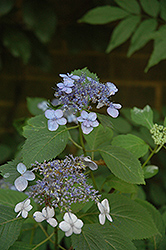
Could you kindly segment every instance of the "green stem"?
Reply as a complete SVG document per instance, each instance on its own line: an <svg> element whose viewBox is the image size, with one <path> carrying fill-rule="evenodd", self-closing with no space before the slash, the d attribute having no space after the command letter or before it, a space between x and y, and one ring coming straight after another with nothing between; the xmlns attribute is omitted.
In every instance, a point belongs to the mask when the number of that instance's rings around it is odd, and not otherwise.
<svg viewBox="0 0 166 250"><path fill-rule="evenodd" d="M57 227L54 228L55 238L55 250L58 250L58 232Z"/></svg>
<svg viewBox="0 0 166 250"><path fill-rule="evenodd" d="M35 246L32 250L35 250L36 249L43 244L49 240L54 234L54 231L51 235L41 242Z"/></svg>
<svg viewBox="0 0 166 250"><path fill-rule="evenodd" d="M49 236L45 229L44 228L41 223L38 223L38 225L39 225L43 232L46 236L48 238ZM54 241L51 239L49 239L49 240L54 244Z"/></svg>
<svg viewBox="0 0 166 250"><path fill-rule="evenodd" d="M69 139L77 148L78 148L83 150L82 146L81 146L74 141L70 136Z"/></svg>
<svg viewBox="0 0 166 250"><path fill-rule="evenodd" d="M157 151L158 147L157 145L148 157L147 159L142 166L142 168L144 168L148 162Z"/></svg>
<svg viewBox="0 0 166 250"><path fill-rule="evenodd" d="M58 245L59 248L63 250L67 250L64 248L60 245Z"/></svg>
<svg viewBox="0 0 166 250"><path fill-rule="evenodd" d="M84 151L84 156L86 156L86 151L83 139L83 136L81 127L79 124L79 128L80 142L82 147L83 153Z"/></svg>

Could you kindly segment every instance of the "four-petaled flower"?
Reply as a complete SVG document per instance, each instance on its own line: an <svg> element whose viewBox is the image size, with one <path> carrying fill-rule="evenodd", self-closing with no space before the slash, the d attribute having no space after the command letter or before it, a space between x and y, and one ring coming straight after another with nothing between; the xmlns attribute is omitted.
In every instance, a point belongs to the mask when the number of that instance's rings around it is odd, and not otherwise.
<svg viewBox="0 0 166 250"><path fill-rule="evenodd" d="M31 171L27 171L27 170L26 166L22 163L19 163L17 166L17 171L22 175L16 179L14 183L15 186L18 191L23 191L27 188L28 184L28 181L33 181L35 178L35 174Z"/></svg>
<svg viewBox="0 0 166 250"><path fill-rule="evenodd" d="M56 227L58 223L57 223L56 219L52 218L55 214L54 208L52 206L51 208L47 206L48 207L44 207L42 210L42 212L40 212L38 211L33 214L33 216L36 221L37 222L41 222L45 220L53 227Z"/></svg>
<svg viewBox="0 0 166 250"><path fill-rule="evenodd" d="M59 125L64 125L68 122L67 121L63 116L63 111L59 109L55 110L49 110L51 109L45 111L45 116L48 120L49 118L48 123L48 129L51 131L56 131L58 129Z"/></svg>
<svg viewBox="0 0 166 250"><path fill-rule="evenodd" d="M107 113L114 118L118 117L119 113L118 109L119 109L123 106L121 104L111 103L109 107L107 109Z"/></svg>
<svg viewBox="0 0 166 250"><path fill-rule="evenodd" d="M78 219L77 216L70 212L66 212L63 217L64 221L60 222L59 227L62 231L64 231L66 236L68 237L72 235L72 233L79 234L81 233L81 228L83 227L83 223L82 220Z"/></svg>
<svg viewBox="0 0 166 250"><path fill-rule="evenodd" d="M110 209L109 204L107 199L105 199L100 203L99 201L97 204L98 207L100 212L99 217L99 221L101 225L104 225L105 221L105 217L107 217L107 219L111 222L113 221L112 218L109 213L110 213Z"/></svg>
<svg viewBox="0 0 166 250"><path fill-rule="evenodd" d="M91 160L90 156L86 156L85 158L84 156L84 164L90 168L91 170L95 170L99 167L98 166L95 162Z"/></svg>
<svg viewBox="0 0 166 250"><path fill-rule="evenodd" d="M75 81L70 78L64 78L64 82L62 83L58 83L57 85L61 91L63 91L68 94L70 94L72 91L72 87L75 85L73 84L74 82Z"/></svg>
<svg viewBox="0 0 166 250"><path fill-rule="evenodd" d="M30 206L30 199L28 199L24 200L24 201L17 204L16 205L14 210L15 212L19 212L17 216L16 217L20 216L20 214L23 218L27 218L28 214L29 211L33 208L31 204Z"/></svg>
<svg viewBox="0 0 166 250"><path fill-rule="evenodd" d="M81 113L81 117L80 115L77 119L80 123L81 121L81 127L84 134L89 134L93 129L93 127L97 127L99 124L100 123L96 120L97 118L97 117L96 113L93 112L89 113L83 110Z"/></svg>

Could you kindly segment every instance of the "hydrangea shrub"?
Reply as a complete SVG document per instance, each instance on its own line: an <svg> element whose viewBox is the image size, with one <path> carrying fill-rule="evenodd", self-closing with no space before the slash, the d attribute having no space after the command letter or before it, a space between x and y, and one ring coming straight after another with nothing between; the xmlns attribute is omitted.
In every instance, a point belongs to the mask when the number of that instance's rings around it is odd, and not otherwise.
<svg viewBox="0 0 166 250"><path fill-rule="evenodd" d="M114 122L118 117L122 105L113 102L112 98L119 90L112 82L102 83L97 76L85 68L65 74L60 74L61 80L55 87L54 100L48 101L35 98L28 99L28 106L34 117L29 119L23 129L25 140L24 144L14 160L0 167L1 174L6 182L10 184L10 188L0 189L0 244L3 250L12 249L74 249L78 250L103 249L136 249L135 240L151 239L155 246L159 245L164 234L164 226L162 218L156 208L146 201L141 199L140 192L141 186L146 184L145 179L153 177L158 171L158 167L149 165L150 158L163 147L165 142L165 127L153 123L153 113L149 105L142 109L134 108L131 112L131 119L140 126L146 127L154 141L154 148L136 135L128 134L116 134L117 127Z"/></svg>

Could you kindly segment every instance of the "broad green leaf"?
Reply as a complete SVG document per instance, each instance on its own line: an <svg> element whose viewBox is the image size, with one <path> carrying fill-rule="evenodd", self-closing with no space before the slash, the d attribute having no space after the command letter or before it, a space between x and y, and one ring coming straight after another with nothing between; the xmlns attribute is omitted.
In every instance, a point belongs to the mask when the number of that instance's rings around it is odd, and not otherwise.
<svg viewBox="0 0 166 250"><path fill-rule="evenodd" d="M152 39L152 35L153 33L156 29L158 24L156 20L151 18L143 21L141 23L133 35L131 39L131 43L127 54L129 57L135 52L143 47L144 47L145 44Z"/></svg>
<svg viewBox="0 0 166 250"><path fill-rule="evenodd" d="M140 125L147 127L149 129L151 129L153 125L153 112L151 108L148 105L143 108L145 109L139 109L135 107L131 110L131 117L134 122Z"/></svg>
<svg viewBox="0 0 166 250"><path fill-rule="evenodd" d="M128 182L125 182L113 175L112 175L108 177L105 182L108 187L109 185L110 190L109 188L109 191L113 188L118 191L122 193L137 193L136 185L127 183Z"/></svg>
<svg viewBox="0 0 166 250"><path fill-rule="evenodd" d="M27 244L24 242L20 241L16 241L9 249L10 250L33 250L34 249L36 245L33 245Z"/></svg>
<svg viewBox="0 0 166 250"><path fill-rule="evenodd" d="M126 41L127 41L134 31L139 23L141 19L141 17L139 16L130 16L120 22L113 31L108 47L107 46L106 52L108 53Z"/></svg>
<svg viewBox="0 0 166 250"><path fill-rule="evenodd" d="M16 0L5 0L3 1L4 0L0 1L0 16L4 15L10 12L13 7L14 7L15 1Z"/></svg>
<svg viewBox="0 0 166 250"><path fill-rule="evenodd" d="M125 134L130 132L132 130L132 126L131 125L127 120L120 116L116 118L109 117L109 119L112 124L112 129L119 133Z"/></svg>
<svg viewBox="0 0 166 250"><path fill-rule="evenodd" d="M108 145L111 139L112 139L113 133L112 129L108 127L109 128L105 128L101 125L97 126L99 127L94 128L94 130L88 135L84 135L84 137L88 144L91 150L97 149L99 145L103 144L104 143L108 143Z"/></svg>
<svg viewBox="0 0 166 250"><path fill-rule="evenodd" d="M157 184L159 183L151 183L151 185L149 185L149 196L150 198L156 206L161 206L165 204L166 204L166 197L164 188L160 185Z"/></svg>
<svg viewBox="0 0 166 250"><path fill-rule="evenodd" d="M44 101L48 101L44 98L40 98L36 97L36 98L27 97L27 105L28 109L32 115L37 115L42 114L45 112L41 109L39 109L37 105L42 102Z"/></svg>
<svg viewBox="0 0 166 250"><path fill-rule="evenodd" d="M22 217L16 218L16 215L13 209L14 208L12 208L8 206L0 205L0 245L1 249L6 250L17 240L18 236L19 236L23 221Z"/></svg>
<svg viewBox="0 0 166 250"><path fill-rule="evenodd" d="M29 168L33 162L34 163L36 162L34 161L42 162L45 160L49 160L54 158L62 152L66 146L66 145L68 141L69 134L67 128L64 126L59 126L59 128L55 131L49 131L47 127L47 120L44 115L39 115L37 116L32 118L28 121L28 125L24 127L24 136L28 138L27 139L23 147L22 153L23 155L24 164Z"/></svg>
<svg viewBox="0 0 166 250"><path fill-rule="evenodd" d="M138 158L142 157L143 156L148 152L148 148L149 146L140 138L136 136L131 134L126 134L128 135L119 135L113 138L112 143L113 146L116 146L121 147L126 149L132 153Z"/></svg>
<svg viewBox="0 0 166 250"><path fill-rule="evenodd" d="M21 57L23 61L25 64L28 63L29 60L31 55L31 45L29 39L26 35L26 34L19 30L15 28L9 29L9 28L5 30L3 37L3 42L4 46L8 48L11 53L14 57Z"/></svg>
<svg viewBox="0 0 166 250"><path fill-rule="evenodd" d="M23 6L23 19L25 23L29 26L29 28L33 30L38 38L41 42L46 43L48 42L55 31L56 23L56 16L53 8L48 1L42 0L43 1L38 0L32 1L34 0L27 0L29 1L24 1Z"/></svg>
<svg viewBox="0 0 166 250"><path fill-rule="evenodd" d="M25 193L13 190L7 189L0 189L0 205L3 205L8 206L13 208L16 204L24 200L28 197ZM16 217L16 212L15 215Z"/></svg>
<svg viewBox="0 0 166 250"><path fill-rule="evenodd" d="M155 236L153 236L152 240L156 242L154 243L159 243L163 238L165 234L165 227L164 222L162 218L162 215L160 213L153 205L146 201L144 201L140 199L136 199L135 201L137 202L141 205L147 209L151 216L151 217L153 220L160 234L159 236L159 234Z"/></svg>
<svg viewBox="0 0 166 250"><path fill-rule="evenodd" d="M115 0L116 3L121 7L127 11L134 14L140 14L140 10L141 10L139 5L137 1L135 0Z"/></svg>
<svg viewBox="0 0 166 250"><path fill-rule="evenodd" d="M72 241L72 244L75 250L116 250L130 250L136 250L136 249L134 245L127 236L126 238L123 233L116 228L109 226L111 225L106 225L102 226L99 224L89 224L83 226L82 233L78 235L73 234L71 237Z"/></svg>
<svg viewBox="0 0 166 250"><path fill-rule="evenodd" d="M109 6L100 6L102 7L97 7L93 9L92 9L85 14L79 21L80 22L85 22L91 24L104 24L121 19L129 15L129 13L121 9L121 8Z"/></svg>
<svg viewBox="0 0 166 250"><path fill-rule="evenodd" d="M153 165L147 165L149 166L145 166L143 169L144 173L144 178L146 179L150 178L154 176L158 173L159 169L157 166Z"/></svg>
<svg viewBox="0 0 166 250"><path fill-rule="evenodd" d="M4 144L0 144L0 163L2 163L6 161L9 157L11 155L11 151L12 151L10 147Z"/></svg>
<svg viewBox="0 0 166 250"><path fill-rule="evenodd" d="M6 164L0 166L0 174L4 177L5 181L6 181L13 184L14 180L19 176L19 174L16 169L17 165L20 162L16 160L12 160L14 161L11 161Z"/></svg>
<svg viewBox="0 0 166 250"><path fill-rule="evenodd" d="M140 162L139 161L134 155L125 149L118 147L106 145L107 146L102 146L98 149L104 160L107 166L112 172L115 176L124 181L128 183L137 184L144 184L144 178L143 173Z"/></svg>
<svg viewBox="0 0 166 250"><path fill-rule="evenodd" d="M96 73L90 72L88 68L86 67L84 68L75 70L71 72L71 74L81 76L83 74L84 74L89 77L97 81L99 81L99 78Z"/></svg>
<svg viewBox="0 0 166 250"><path fill-rule="evenodd" d="M111 117L110 116L98 113L97 112L97 116L100 122L104 128L110 127L108 128L113 128L113 123L112 125Z"/></svg>
<svg viewBox="0 0 166 250"><path fill-rule="evenodd" d="M154 46L153 51L151 55L147 65L145 69L145 71L146 73L149 69L150 68L155 65L159 63L161 60L165 60L166 58L166 39L161 40L157 39L156 39L154 43Z"/></svg>
<svg viewBox="0 0 166 250"><path fill-rule="evenodd" d="M160 15L162 19L166 21L166 1L164 0L160 0Z"/></svg>
<svg viewBox="0 0 166 250"><path fill-rule="evenodd" d="M140 0L140 2L144 11L149 15L153 17L157 17L159 13L160 5L159 7L159 2L156 0Z"/></svg>
<svg viewBox="0 0 166 250"><path fill-rule="evenodd" d="M158 234L159 235L160 233L156 227L156 226L152 218L147 210L143 206L123 195L115 194L109 194L111 195L106 195L106 197L109 201L111 209L111 213L110 213L113 219L113 221L112 225L125 233L125 235L132 239L143 239L151 237Z"/></svg>

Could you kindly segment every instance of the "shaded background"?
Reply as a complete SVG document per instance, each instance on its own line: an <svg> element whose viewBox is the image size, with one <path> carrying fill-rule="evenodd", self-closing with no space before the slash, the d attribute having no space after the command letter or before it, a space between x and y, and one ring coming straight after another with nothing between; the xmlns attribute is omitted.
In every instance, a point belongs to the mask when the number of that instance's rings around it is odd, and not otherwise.
<svg viewBox="0 0 166 250"><path fill-rule="evenodd" d="M166 62L162 61L158 65L151 68L148 73L144 73L144 69L147 63L153 48L153 43L149 42L145 47L134 54L131 58L127 58L126 54L129 45L129 41L117 48L109 54L104 53L106 49L112 31L117 24L117 21L104 25L91 25L77 22L88 10L98 6L109 4L114 4L114 1L86 0L75 1L71 0L55 1L57 0L43 0L45 1L33 0L1 0L0 3L1 59L0 86L0 139L4 142L10 136L10 144L12 136L15 136L15 129L13 126L14 119L30 116L26 104L26 97L43 97L47 99L52 99L54 92L53 88L60 79L58 74L70 72L75 69L86 67L91 71L97 73L102 82L111 81L119 88L119 91L113 99L123 105L123 107L137 107L142 108L148 104L160 111L166 103L165 98L165 70Z"/></svg>

